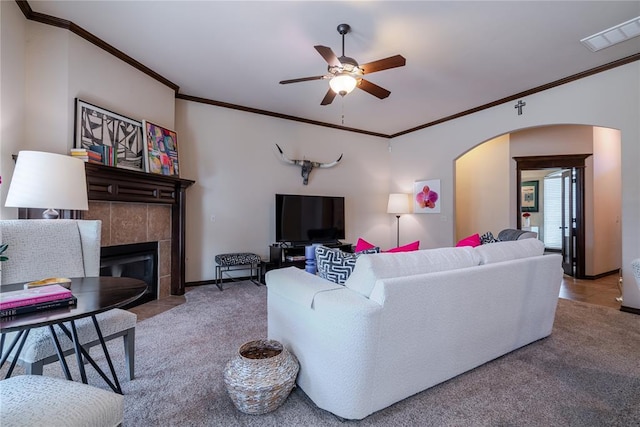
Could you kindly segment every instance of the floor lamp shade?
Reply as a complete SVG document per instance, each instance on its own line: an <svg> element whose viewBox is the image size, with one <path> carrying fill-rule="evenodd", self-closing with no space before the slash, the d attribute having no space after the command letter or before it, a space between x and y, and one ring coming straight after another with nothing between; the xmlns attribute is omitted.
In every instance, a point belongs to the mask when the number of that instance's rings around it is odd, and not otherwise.
<svg viewBox="0 0 640 427"><path fill-rule="evenodd" d="M16 164L5 204L8 207L77 210L88 210L87 188L84 161L69 156L52 153L32 151L19 151Z"/></svg>
<svg viewBox="0 0 640 427"><path fill-rule="evenodd" d="M397 239L396 246L399 247L399 219L401 214L405 214L410 212L409 194L400 193L391 193L388 200L387 213L395 214L397 222Z"/></svg>
<svg viewBox="0 0 640 427"><path fill-rule="evenodd" d="M409 195L402 193L391 193L388 200L387 213L398 214L405 214L410 212L409 207Z"/></svg>

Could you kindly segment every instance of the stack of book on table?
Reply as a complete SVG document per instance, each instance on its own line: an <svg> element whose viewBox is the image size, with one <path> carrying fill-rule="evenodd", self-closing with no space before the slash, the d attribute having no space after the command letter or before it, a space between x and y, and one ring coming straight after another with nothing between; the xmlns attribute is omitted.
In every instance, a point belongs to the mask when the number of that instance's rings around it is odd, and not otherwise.
<svg viewBox="0 0 640 427"><path fill-rule="evenodd" d="M12 316L59 308L74 306L78 301L72 294L70 290L58 284L49 285L14 291L0 292L0 317Z"/></svg>

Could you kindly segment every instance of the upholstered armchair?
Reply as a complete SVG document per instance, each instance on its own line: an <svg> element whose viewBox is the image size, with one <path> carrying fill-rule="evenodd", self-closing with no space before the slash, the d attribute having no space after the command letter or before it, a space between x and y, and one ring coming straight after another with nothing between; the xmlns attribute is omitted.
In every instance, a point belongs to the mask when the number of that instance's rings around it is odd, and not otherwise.
<svg viewBox="0 0 640 427"><path fill-rule="evenodd" d="M32 281L50 277L98 277L100 269L100 252L101 222L84 220L0 220L0 241L9 246L5 254L9 260L2 262L2 272L1 283L5 284ZM126 361L130 379L134 378L135 332L136 315L126 310L112 309L96 316L105 340L123 337ZM49 328L42 327L31 330L17 364L23 366L27 374L42 375L43 365L59 361ZM86 350L100 343L91 319L88 317L75 321L81 343ZM59 341L65 355L73 353L73 344L62 331L56 328ZM5 338L5 342L15 333L8 333Z"/></svg>

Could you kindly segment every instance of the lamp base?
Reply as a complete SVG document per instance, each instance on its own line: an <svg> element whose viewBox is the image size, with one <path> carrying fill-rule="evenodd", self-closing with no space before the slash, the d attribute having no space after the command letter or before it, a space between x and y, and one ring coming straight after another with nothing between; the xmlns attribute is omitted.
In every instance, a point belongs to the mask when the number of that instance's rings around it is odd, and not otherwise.
<svg viewBox="0 0 640 427"><path fill-rule="evenodd" d="M59 213L55 209L49 208L44 211L42 215L43 219L58 219L59 217Z"/></svg>

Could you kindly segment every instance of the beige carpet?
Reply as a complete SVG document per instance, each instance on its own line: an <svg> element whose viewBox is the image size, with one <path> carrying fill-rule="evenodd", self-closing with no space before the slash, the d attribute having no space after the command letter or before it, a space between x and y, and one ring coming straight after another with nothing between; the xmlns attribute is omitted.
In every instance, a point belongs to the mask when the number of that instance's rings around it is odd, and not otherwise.
<svg viewBox="0 0 640 427"><path fill-rule="evenodd" d="M315 406L300 389L296 389L279 409L269 414L254 416L238 412L226 394L222 377L223 367L243 342L266 337L266 289L247 282L227 285L222 293L213 285L200 287L186 293L187 303L137 324L137 348L136 379L130 382L126 378L120 342L110 344L125 394L125 426L338 426L348 424L386 426L623 426L640 425L640 316L602 307L560 299L553 334L549 337L518 350L409 398L359 421L343 421ZM53 364L44 369L46 374L60 376L59 364ZM90 373L90 383L104 388L99 377Z"/></svg>

